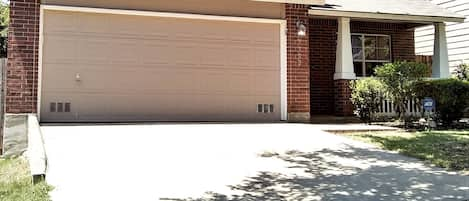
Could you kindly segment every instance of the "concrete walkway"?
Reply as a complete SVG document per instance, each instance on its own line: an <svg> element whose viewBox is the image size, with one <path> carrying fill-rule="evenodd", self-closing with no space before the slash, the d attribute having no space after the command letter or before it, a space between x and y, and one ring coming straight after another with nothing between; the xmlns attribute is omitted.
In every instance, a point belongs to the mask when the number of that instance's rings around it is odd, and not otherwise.
<svg viewBox="0 0 469 201"><path fill-rule="evenodd" d="M98 201L109 200L113 201L200 200L229 200L233 201L250 200L289 200L293 201L330 200L344 201L351 200L361 201L400 200L449 200L462 201L469 198L469 177L426 166L417 160L377 149L372 146L323 132L314 125L296 124L235 124L229 125L207 124L187 124L155 125L74 126L42 126L50 165L47 181L56 188L51 194L54 201Z"/></svg>
<svg viewBox="0 0 469 201"><path fill-rule="evenodd" d="M397 129L399 128L376 125L371 125L359 123L353 123L349 124L317 124L311 125L314 127L320 130L333 133L340 133L359 132L380 131L396 131L400 129Z"/></svg>

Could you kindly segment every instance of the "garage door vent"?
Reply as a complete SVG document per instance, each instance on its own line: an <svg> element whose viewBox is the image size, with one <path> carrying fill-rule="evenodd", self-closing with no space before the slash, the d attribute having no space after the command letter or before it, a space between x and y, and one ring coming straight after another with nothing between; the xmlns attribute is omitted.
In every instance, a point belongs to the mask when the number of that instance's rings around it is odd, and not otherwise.
<svg viewBox="0 0 469 201"><path fill-rule="evenodd" d="M275 111L274 104L258 104L257 107L257 112L260 113L274 113Z"/></svg>
<svg viewBox="0 0 469 201"><path fill-rule="evenodd" d="M51 102L53 103L50 103L50 112L56 112L57 111L56 106L57 104L55 102Z"/></svg>
<svg viewBox="0 0 469 201"><path fill-rule="evenodd" d="M263 104L258 104L257 108L257 112L259 113L263 113Z"/></svg>
<svg viewBox="0 0 469 201"><path fill-rule="evenodd" d="M67 113L71 112L71 103L57 102L51 102L50 105L50 112L55 113L60 113L64 112Z"/></svg>
<svg viewBox="0 0 469 201"><path fill-rule="evenodd" d="M65 103L64 108L64 112L71 112L71 103Z"/></svg>

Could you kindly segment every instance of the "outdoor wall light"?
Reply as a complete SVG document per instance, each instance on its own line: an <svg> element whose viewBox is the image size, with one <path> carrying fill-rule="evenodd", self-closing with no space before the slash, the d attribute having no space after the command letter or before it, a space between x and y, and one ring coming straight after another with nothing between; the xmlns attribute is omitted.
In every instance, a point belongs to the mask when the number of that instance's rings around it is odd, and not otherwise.
<svg viewBox="0 0 469 201"><path fill-rule="evenodd" d="M297 21L297 24L298 36L306 36L307 29L306 26L303 21Z"/></svg>

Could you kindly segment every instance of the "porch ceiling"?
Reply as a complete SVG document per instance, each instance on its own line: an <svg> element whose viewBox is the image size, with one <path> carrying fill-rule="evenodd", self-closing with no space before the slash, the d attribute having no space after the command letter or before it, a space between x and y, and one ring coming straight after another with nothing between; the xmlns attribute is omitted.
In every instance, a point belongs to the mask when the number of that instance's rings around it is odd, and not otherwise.
<svg viewBox="0 0 469 201"><path fill-rule="evenodd" d="M308 14L317 16L344 17L367 19L393 20L400 21L407 21L419 23L446 22L464 22L465 17L438 6L429 1L423 0L352 0L325 0L325 6L311 6Z"/></svg>

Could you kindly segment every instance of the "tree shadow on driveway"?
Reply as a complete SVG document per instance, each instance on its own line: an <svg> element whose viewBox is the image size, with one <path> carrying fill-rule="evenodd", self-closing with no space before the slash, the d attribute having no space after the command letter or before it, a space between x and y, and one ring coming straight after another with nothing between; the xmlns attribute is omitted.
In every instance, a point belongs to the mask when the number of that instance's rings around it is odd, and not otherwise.
<svg viewBox="0 0 469 201"><path fill-rule="evenodd" d="M370 139L375 143L379 144L388 150L394 150L405 155L428 161L441 167L449 168L458 171L469 171L469 133L463 132L442 132L434 131L434 132L415 134L415 137L410 138L398 136L389 137L385 137L377 135L365 135L363 136Z"/></svg>
<svg viewBox="0 0 469 201"><path fill-rule="evenodd" d="M294 170L301 174L291 174L279 172L259 172L257 176L247 178L240 184L231 185L232 194L222 194L215 192L207 192L205 196L200 198L184 198L180 199L166 198L160 200L187 201L247 201L312 200L342 201L346 200L367 201L385 201L394 200L398 201L419 200L446 200L463 201L469 199L469 177L445 171L439 168L426 167L418 160L379 150L359 148L348 146L343 149L337 150L328 149L312 152L292 151L263 155L265 160L279 160L285 163L288 169Z"/></svg>

